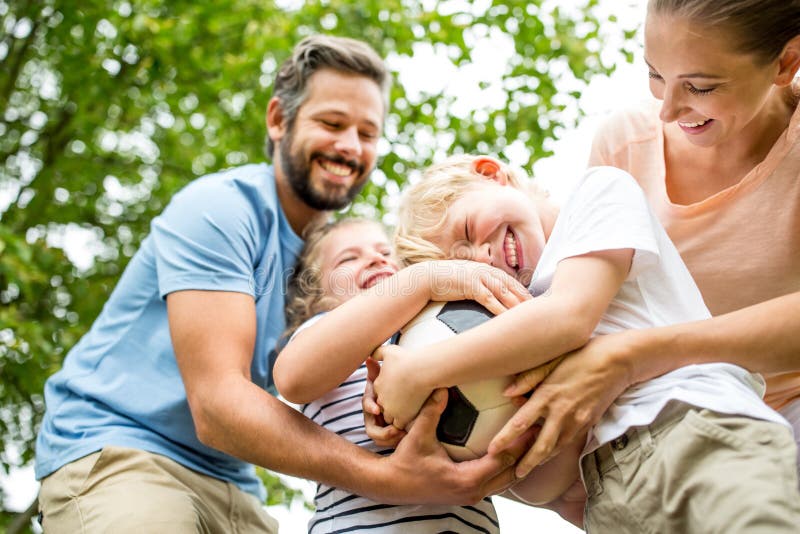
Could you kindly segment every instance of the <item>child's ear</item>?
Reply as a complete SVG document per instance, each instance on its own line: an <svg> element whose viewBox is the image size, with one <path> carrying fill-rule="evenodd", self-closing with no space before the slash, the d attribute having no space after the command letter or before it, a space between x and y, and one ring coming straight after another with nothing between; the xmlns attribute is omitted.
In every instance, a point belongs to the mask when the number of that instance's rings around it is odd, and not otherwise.
<svg viewBox="0 0 800 534"><path fill-rule="evenodd" d="M487 156L481 156L474 160L472 167L475 172L499 184L504 186L508 184L508 177L501 163L495 159Z"/></svg>

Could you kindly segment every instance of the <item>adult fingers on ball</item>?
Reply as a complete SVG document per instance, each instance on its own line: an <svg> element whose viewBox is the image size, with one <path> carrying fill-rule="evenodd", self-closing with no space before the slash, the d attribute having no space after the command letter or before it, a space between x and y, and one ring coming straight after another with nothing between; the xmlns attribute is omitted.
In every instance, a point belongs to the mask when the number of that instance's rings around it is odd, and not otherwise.
<svg viewBox="0 0 800 534"><path fill-rule="evenodd" d="M534 425L541 417L544 409L538 399L533 398L527 400L514 414L506 423L493 439L490 443L488 449L490 453L506 449L510 446Z"/></svg>
<svg viewBox="0 0 800 534"><path fill-rule="evenodd" d="M522 395L532 390L542 382L563 360L567 356L563 355L534 368L520 373L515 377L513 382L506 388L504 394L508 396L515 396Z"/></svg>
<svg viewBox="0 0 800 534"><path fill-rule="evenodd" d="M516 475L520 478L524 478L537 466L549 459L557 453L556 446L558 442L560 433L558 425L550 421L546 420L533 445L518 464L516 468Z"/></svg>
<svg viewBox="0 0 800 534"><path fill-rule="evenodd" d="M436 429L441 415L446 405L447 391L443 389L438 389L431 394L425 402L417 415L407 429L407 433L413 433L418 436L421 435L429 439L431 443L435 443L437 447L441 447L436 438Z"/></svg>

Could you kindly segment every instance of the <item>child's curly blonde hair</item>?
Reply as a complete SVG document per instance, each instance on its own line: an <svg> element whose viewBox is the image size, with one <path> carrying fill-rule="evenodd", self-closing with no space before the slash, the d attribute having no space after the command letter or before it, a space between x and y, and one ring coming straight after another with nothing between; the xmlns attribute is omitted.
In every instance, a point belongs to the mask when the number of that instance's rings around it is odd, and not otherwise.
<svg viewBox="0 0 800 534"><path fill-rule="evenodd" d="M322 245L327 237L332 231L346 226L367 225L373 225L386 231L382 224L368 219L353 217L348 217L333 221L322 221L311 225L302 233L305 240L304 247L288 283L285 312L286 322L286 328L279 343L281 347L288 341L299 326L312 317L322 312L327 311L336 306L337 301L331 297L324 294L322 284Z"/></svg>
<svg viewBox="0 0 800 534"><path fill-rule="evenodd" d="M394 240L396 256L401 263L406 266L424 261L448 259L448 255L430 240L443 232L449 206L468 192L485 183L486 177L475 170L475 162L484 156L464 155L455 155L424 170L419 181L407 187L403 193L399 204L398 219ZM535 195L546 196L545 192L507 165L500 164L508 179L508 185Z"/></svg>

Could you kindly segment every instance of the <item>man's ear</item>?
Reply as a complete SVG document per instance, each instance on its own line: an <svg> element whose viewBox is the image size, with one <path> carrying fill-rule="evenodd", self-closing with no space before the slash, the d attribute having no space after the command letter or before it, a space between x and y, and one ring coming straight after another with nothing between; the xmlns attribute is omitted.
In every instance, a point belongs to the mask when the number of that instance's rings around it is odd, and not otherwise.
<svg viewBox="0 0 800 534"><path fill-rule="evenodd" d="M268 104L266 118L267 133L274 143L280 141L286 132L286 123L281 104L277 97L272 97Z"/></svg>
<svg viewBox="0 0 800 534"><path fill-rule="evenodd" d="M481 156L474 160L472 165L473 171L499 184L504 186L508 184L508 176L505 171L503 165L496 159L486 156Z"/></svg>
<svg viewBox="0 0 800 534"><path fill-rule="evenodd" d="M779 86L786 86L792 83L800 68L800 34L791 39L785 46L778 59L778 64L779 70L774 83Z"/></svg>

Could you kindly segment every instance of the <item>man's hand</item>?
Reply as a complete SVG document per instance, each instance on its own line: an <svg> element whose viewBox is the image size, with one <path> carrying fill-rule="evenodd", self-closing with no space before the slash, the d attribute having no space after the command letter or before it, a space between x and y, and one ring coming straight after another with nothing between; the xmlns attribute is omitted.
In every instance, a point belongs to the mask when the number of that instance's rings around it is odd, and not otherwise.
<svg viewBox="0 0 800 534"><path fill-rule="evenodd" d="M417 504L453 504L464 505L476 503L488 495L500 493L512 485L516 480L513 473L513 466L517 458L522 452L521 447L513 447L496 455L487 455L479 459L457 463L452 461L436 438L435 432L438 420L447 402L447 391L439 388L426 402L394 453L382 459L392 481L391 487L386 487L386 495L370 496L374 500L391 503L401 503L399 495L409 496L401 502Z"/></svg>

